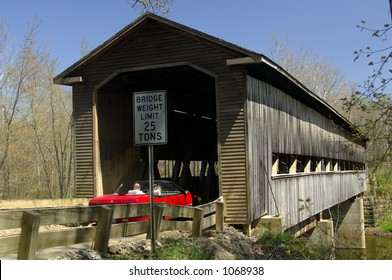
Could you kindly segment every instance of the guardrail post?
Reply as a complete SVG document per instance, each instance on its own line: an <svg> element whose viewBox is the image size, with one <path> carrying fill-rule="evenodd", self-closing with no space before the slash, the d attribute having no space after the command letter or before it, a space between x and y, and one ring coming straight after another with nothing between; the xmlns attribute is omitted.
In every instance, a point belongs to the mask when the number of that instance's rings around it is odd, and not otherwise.
<svg viewBox="0 0 392 280"><path fill-rule="evenodd" d="M222 201L217 201L216 204L216 214L215 212L216 218L216 231L219 232L223 231L224 229L224 202Z"/></svg>
<svg viewBox="0 0 392 280"><path fill-rule="evenodd" d="M196 207L197 208L194 208L193 222L192 229L192 236L195 237L200 237L202 234L202 225L204 217L204 210Z"/></svg>
<svg viewBox="0 0 392 280"><path fill-rule="evenodd" d="M17 259L20 260L31 260L35 259L35 256L37 248L37 242L40 223L40 218L41 214L37 212L33 211L23 211L21 231L19 242L18 252Z"/></svg>
<svg viewBox="0 0 392 280"><path fill-rule="evenodd" d="M159 239L160 230L161 224L163 217L163 213L164 209L166 206L166 204L162 203L158 204L154 204L154 210L155 220L154 218L155 226L155 238L158 239ZM147 234L147 239L151 239L151 231L149 227Z"/></svg>
<svg viewBox="0 0 392 280"><path fill-rule="evenodd" d="M102 206L100 209L98 217L94 247L94 249L103 253L107 253L109 243L113 214L113 209L110 207L106 206Z"/></svg>

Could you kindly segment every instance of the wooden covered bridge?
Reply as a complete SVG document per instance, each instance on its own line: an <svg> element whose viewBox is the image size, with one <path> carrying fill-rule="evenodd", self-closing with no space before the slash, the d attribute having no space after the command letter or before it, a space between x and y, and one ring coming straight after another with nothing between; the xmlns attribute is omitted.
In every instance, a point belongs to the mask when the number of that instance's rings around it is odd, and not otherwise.
<svg viewBox="0 0 392 280"><path fill-rule="evenodd" d="M339 203L358 197L366 190L366 147L367 139L334 109L310 91L275 63L263 55L248 50L161 17L147 13L127 26L94 50L54 78L56 84L72 86L75 129L75 172L76 196L88 198L105 193L111 193L121 183L131 184L134 180L146 178L147 166L146 147L134 146L133 141L133 115L132 93L139 91L162 90L167 91L168 125L168 144L154 146L156 178L167 177L201 197L203 201L211 200L221 195L225 200L226 213L225 222L229 224L238 224L247 227L262 217L281 215L285 230L299 224ZM311 200L306 211L300 211L303 201Z"/></svg>

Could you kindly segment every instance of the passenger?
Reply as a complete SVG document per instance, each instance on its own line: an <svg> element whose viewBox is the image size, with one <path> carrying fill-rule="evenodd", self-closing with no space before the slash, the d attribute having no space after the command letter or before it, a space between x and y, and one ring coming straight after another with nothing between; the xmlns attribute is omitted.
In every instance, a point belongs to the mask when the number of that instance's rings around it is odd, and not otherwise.
<svg viewBox="0 0 392 280"><path fill-rule="evenodd" d="M161 193L162 189L160 185L156 185L155 187L154 185L154 195L157 196L161 196Z"/></svg>

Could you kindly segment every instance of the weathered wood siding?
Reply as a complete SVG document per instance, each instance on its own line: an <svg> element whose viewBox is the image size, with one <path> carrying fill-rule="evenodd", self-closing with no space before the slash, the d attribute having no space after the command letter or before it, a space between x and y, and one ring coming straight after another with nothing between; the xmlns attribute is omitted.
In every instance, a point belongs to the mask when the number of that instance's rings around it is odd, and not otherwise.
<svg viewBox="0 0 392 280"><path fill-rule="evenodd" d="M312 156L361 162L365 161L365 148L360 142L356 143L348 131L334 125L332 121L318 112L271 85L247 75L247 150L248 158L252 219L256 219L265 213L274 215L280 213L285 217L286 226L293 226L302 220L306 214L299 212L299 199L305 200L309 197L318 209L311 209L315 214L339 202L349 198L364 191L366 187L363 183L366 177L366 172L341 172L334 174L330 172L322 172L311 174L289 174L281 176L277 179L273 178L271 171L272 167L272 153L279 153L297 155Z"/></svg>
<svg viewBox="0 0 392 280"><path fill-rule="evenodd" d="M92 196L94 179L93 172L92 105L92 97L94 88L119 69L129 69L139 67L179 62L189 62L212 73L217 77L216 81L218 132L218 139L220 194L225 197L227 214L226 222L233 223L246 223L248 212L247 206L245 145L244 112L243 108L245 99L244 90L245 77L242 67L232 68L226 67L226 59L238 57L238 53L178 29L155 21L152 21L142 27L133 29L106 52L106 51L89 63L78 69L71 74L83 76L86 82L83 86L74 87L76 146L76 185L78 197ZM112 161L104 164L111 164L113 173L120 168L114 157Z"/></svg>
<svg viewBox="0 0 392 280"><path fill-rule="evenodd" d="M342 172L321 172L318 174L311 174L299 176L294 176L286 175L282 177L272 179L271 190L268 199L269 208L268 212L272 214L282 214L285 228L291 227L306 219L331 207L349 199L365 191L367 184L367 176L366 172L352 171L344 171ZM309 204L302 202L308 199L311 200ZM276 200L278 211L274 206Z"/></svg>
<svg viewBox="0 0 392 280"><path fill-rule="evenodd" d="M220 179L221 190L226 202L226 207L227 215L226 222L234 224L245 224L249 223L249 191L247 187L246 164L245 133L245 120L243 104L244 104L244 75L240 74L236 78L236 80L228 82L225 78L226 82L221 84L218 88L220 89L219 100L219 123L218 125L220 133L220 160L219 165L221 174ZM234 90L236 94L229 94ZM230 75L226 77L230 80Z"/></svg>
<svg viewBox="0 0 392 280"><path fill-rule="evenodd" d="M93 158L93 133L92 126L93 128L92 107L92 94L86 94L84 87L78 86L73 86L73 108L74 116L75 154L75 170L76 198L90 198L94 196L94 181ZM92 90L91 86L89 90Z"/></svg>

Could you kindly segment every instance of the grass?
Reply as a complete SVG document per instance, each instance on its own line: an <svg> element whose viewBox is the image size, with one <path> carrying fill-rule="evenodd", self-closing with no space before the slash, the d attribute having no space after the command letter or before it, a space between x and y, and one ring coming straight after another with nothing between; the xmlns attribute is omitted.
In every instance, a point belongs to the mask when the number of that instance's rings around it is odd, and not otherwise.
<svg viewBox="0 0 392 280"><path fill-rule="evenodd" d="M155 255L149 254L151 253L141 254L133 253L126 255L118 257L114 256L109 257L110 259L125 260L181 260L208 260L212 257L205 251L201 248L184 240L180 239L168 238L162 238L160 241L162 245L161 247L157 248L157 251Z"/></svg>
<svg viewBox="0 0 392 280"><path fill-rule="evenodd" d="M392 232L392 210L391 210L385 214L382 221L379 223L379 227L383 230L385 231Z"/></svg>
<svg viewBox="0 0 392 280"><path fill-rule="evenodd" d="M383 171L385 172L381 172L375 176L377 181L377 195L380 196L387 196L391 197L392 195L392 176L389 171L387 172ZM392 232L392 209L384 214L382 221L378 224L378 227L382 230L390 232Z"/></svg>
<svg viewBox="0 0 392 280"><path fill-rule="evenodd" d="M180 239L166 238L162 240L163 246L157 252L155 259L160 260L210 260L210 255L199 247L195 245Z"/></svg>
<svg viewBox="0 0 392 280"><path fill-rule="evenodd" d="M307 241L303 238L297 238L293 235L289 233L273 233L270 231L266 231L259 236L258 242L262 245L263 249L270 259L302 260L323 260L331 258L333 249L329 246L307 247L306 245Z"/></svg>

